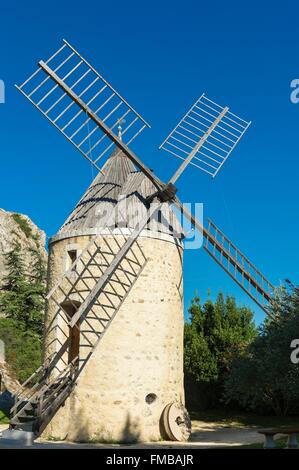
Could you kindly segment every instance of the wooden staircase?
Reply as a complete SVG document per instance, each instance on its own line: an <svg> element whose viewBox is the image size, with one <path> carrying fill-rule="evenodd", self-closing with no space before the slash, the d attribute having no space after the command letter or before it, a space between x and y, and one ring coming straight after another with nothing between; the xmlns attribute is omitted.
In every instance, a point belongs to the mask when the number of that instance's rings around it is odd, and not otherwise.
<svg viewBox="0 0 299 470"><path fill-rule="evenodd" d="M26 389L24 383L21 391L17 394L15 404L11 411L10 427L27 431L33 432L36 436L40 435L57 411L63 404L73 389L75 384L76 369L72 362L66 369L51 381L44 366L41 370L45 373L32 388ZM28 379L31 381L36 379L40 369L39 369Z"/></svg>
<svg viewBox="0 0 299 470"><path fill-rule="evenodd" d="M44 364L21 386L15 397L15 403L11 411L10 428L15 429L34 432L35 436L39 436L74 389L77 379L98 343L101 339L141 273L147 261L138 241L138 236L145 227L149 219L154 214L151 210L147 217L137 225L135 229L119 229L115 235L111 230L103 236L94 236L90 242L70 268L59 281L50 291L47 297L48 307L55 308L55 313L45 335L46 339L58 326L60 333L60 339L57 334L53 335L53 341L48 344L48 350L52 350ZM69 360L71 338L69 333L70 329L78 328L80 335L80 346L78 356ZM75 311L74 315L69 315L66 305L74 307Z"/></svg>

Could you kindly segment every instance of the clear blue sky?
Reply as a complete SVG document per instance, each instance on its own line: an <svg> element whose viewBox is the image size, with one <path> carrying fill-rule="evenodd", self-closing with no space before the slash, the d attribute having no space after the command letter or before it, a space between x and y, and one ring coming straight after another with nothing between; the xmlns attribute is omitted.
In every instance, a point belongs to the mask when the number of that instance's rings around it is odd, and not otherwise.
<svg viewBox="0 0 299 470"><path fill-rule="evenodd" d="M83 158L13 87L14 83L21 83L32 71L37 60L47 58L60 44L63 37L69 40L128 100L153 126L134 143L134 150L166 181L179 164L175 159L157 150L158 146L182 114L202 92L249 120L253 121L252 127L215 180L190 167L179 182L179 194L182 200L203 202L205 215L210 216L275 285L287 277L299 283L298 267L299 263L298 236L299 229L298 206L299 106L290 102L290 81L299 77L299 37L298 26L299 4L295 1L275 2L271 1L231 2L217 0L213 2L165 0L145 2L128 0L108 2L91 0L87 2L56 0L47 3L27 0L1 3L1 47L0 78L6 82L6 105L0 105L0 135L1 169L0 208L27 213L49 236L55 233L91 181L91 169ZM204 299L209 288L214 296L220 290L253 307L259 322L264 315L202 250L185 252L185 301L187 306L196 291Z"/></svg>

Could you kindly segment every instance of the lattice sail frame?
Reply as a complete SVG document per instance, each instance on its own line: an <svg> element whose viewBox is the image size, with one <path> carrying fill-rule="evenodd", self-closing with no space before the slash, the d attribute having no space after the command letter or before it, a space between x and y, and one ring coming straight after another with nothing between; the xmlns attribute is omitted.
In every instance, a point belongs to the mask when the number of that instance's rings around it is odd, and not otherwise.
<svg viewBox="0 0 299 470"><path fill-rule="evenodd" d="M118 127L122 126L121 139L128 146L149 125L128 103L67 41L63 39L63 44L46 62L40 61L38 69L21 85L16 87L83 155L87 159L100 171L99 160L106 155L115 143L108 134L103 131L96 123L78 104L53 78L48 72L51 72L81 100L108 129L111 134L116 138L118 137Z"/></svg>
<svg viewBox="0 0 299 470"><path fill-rule="evenodd" d="M222 107L202 94L202 95L189 110L174 129L163 142L159 148L185 161L171 181L174 182L189 163L213 177L215 177L250 125L252 123L244 120L229 111L229 107Z"/></svg>
<svg viewBox="0 0 299 470"><path fill-rule="evenodd" d="M205 230L204 236L205 240L204 244L204 248L212 257L235 281L269 316L271 316L266 308L275 292L275 288L266 278L249 260L209 218L208 221L208 226Z"/></svg>

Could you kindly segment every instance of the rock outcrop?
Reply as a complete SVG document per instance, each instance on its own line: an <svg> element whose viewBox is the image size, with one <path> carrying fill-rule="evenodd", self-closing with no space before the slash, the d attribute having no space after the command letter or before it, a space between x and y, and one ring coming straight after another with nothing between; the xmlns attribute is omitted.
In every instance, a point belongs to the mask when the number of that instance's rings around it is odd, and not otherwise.
<svg viewBox="0 0 299 470"><path fill-rule="evenodd" d="M6 272L5 265L5 253L9 252L12 248L14 241L18 241L18 242L24 250L24 258L25 264L29 264L30 256L27 249L38 249L46 259L47 257L47 253L45 248L46 238L46 234L34 224L28 216L22 214L10 212L0 209L0 283Z"/></svg>
<svg viewBox="0 0 299 470"><path fill-rule="evenodd" d="M8 391L12 393L16 393L20 386L20 384L14 375L8 364L4 362L0 362L0 392ZM1 405L0 408L1 410Z"/></svg>

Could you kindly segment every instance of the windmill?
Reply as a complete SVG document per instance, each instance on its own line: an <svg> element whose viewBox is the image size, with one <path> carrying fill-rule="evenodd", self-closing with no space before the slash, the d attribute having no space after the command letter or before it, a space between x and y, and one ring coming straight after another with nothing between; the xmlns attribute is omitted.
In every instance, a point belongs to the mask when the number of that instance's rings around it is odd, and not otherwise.
<svg viewBox="0 0 299 470"><path fill-rule="evenodd" d="M50 240L48 293L47 297L44 363L23 385L17 395L10 422L12 428L76 440L84 438L157 440L162 436L175 440L186 440L190 433L190 422L184 406L183 373L183 325L182 280L183 231L171 207L178 209L203 236L205 250L246 293L267 313L273 287L248 259L210 219L206 226L191 213L177 196L177 181L189 164L214 178L251 124L202 94L159 147L182 161L167 183L158 178L131 149L130 144L149 125L129 104L65 39L62 46L46 62L40 61L37 69L18 89L77 149L96 169L98 174L58 233ZM137 203L143 208L136 216ZM108 156L105 164L100 166L101 161Z"/></svg>

